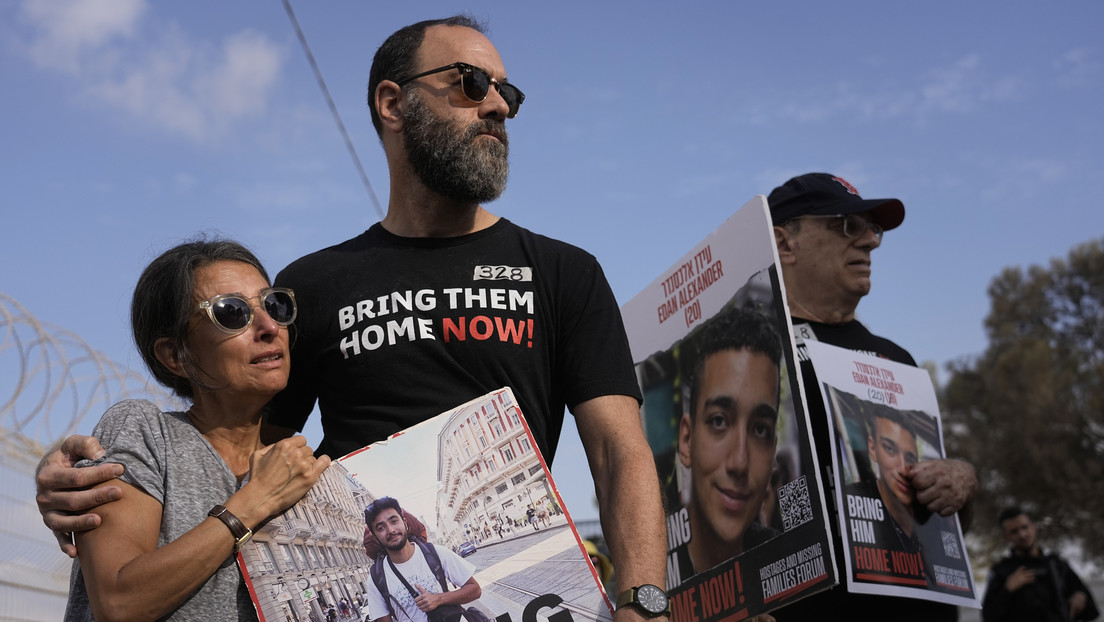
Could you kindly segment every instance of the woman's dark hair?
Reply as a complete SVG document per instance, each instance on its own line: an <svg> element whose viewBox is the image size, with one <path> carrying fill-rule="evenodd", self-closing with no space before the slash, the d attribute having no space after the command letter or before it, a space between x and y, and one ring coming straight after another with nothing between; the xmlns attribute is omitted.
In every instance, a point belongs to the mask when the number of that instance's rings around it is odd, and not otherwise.
<svg viewBox="0 0 1104 622"><path fill-rule="evenodd" d="M142 273L135 288L131 306L131 325L136 346L148 368L157 381L182 398L190 399L194 397L193 385L211 389L200 377L201 371L192 363L187 347L189 321L200 301L196 299L196 270L212 263L223 261L236 261L253 266L268 283L270 278L257 257L240 243L224 239L195 239L169 249L152 261ZM167 338L173 343L188 378L181 377L164 366L156 357L155 345L160 338Z"/></svg>

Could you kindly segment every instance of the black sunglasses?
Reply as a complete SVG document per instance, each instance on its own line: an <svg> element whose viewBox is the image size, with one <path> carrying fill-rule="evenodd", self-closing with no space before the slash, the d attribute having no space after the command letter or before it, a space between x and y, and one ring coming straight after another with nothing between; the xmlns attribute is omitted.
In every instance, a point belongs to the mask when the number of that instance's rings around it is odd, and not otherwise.
<svg viewBox="0 0 1104 622"><path fill-rule="evenodd" d="M267 288L254 297L247 297L237 293L216 295L199 303L196 310L205 310L212 322L221 330L230 334L238 334L246 330L251 324L254 317L252 300L259 299L266 313L280 326L286 326L292 323L297 315L297 307L293 290L286 288Z"/></svg>
<svg viewBox="0 0 1104 622"><path fill-rule="evenodd" d="M486 70L463 62L457 62L451 64L426 71L409 77L396 80L396 84L402 86L418 78L454 69L460 71L462 91L469 100L475 103L481 103L486 99L492 84L508 105L507 118L514 118L525 98L524 94L517 87L505 80L501 81L491 77Z"/></svg>

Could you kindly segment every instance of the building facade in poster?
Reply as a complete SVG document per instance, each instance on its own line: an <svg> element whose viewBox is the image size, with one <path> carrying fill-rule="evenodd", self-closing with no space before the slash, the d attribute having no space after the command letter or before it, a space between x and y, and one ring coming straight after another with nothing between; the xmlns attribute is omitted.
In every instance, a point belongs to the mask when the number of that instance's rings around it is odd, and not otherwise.
<svg viewBox="0 0 1104 622"><path fill-rule="evenodd" d="M316 484L300 502L259 529L241 552L250 579L252 596L260 609L268 613L267 618L276 620L309 621L313 612L315 619L323 620L329 605L337 606L343 598L348 603L355 603L366 588L371 561L367 558L362 544L363 524L363 507L373 500L369 493L352 478L344 467L336 463L326 470Z"/></svg>
<svg viewBox="0 0 1104 622"><path fill-rule="evenodd" d="M438 529L441 542L456 550L466 542L474 546L496 539L501 540L532 527L528 524L527 511L533 510L546 526L557 513L551 490L542 464L521 422L520 412L510 392L495 392L491 399L451 417L438 436L441 495L438 501Z"/></svg>

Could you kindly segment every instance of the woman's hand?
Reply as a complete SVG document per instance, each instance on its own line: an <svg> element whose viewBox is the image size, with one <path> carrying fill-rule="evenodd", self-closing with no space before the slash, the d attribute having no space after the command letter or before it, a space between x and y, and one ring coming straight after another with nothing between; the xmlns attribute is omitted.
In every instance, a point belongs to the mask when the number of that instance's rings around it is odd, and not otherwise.
<svg viewBox="0 0 1104 622"><path fill-rule="evenodd" d="M288 508L299 500L315 483L331 462L327 455L316 459L304 436L294 436L265 447L252 454L249 481L241 492L249 488L250 496L257 495L255 499L257 523ZM256 526L247 522L251 528Z"/></svg>

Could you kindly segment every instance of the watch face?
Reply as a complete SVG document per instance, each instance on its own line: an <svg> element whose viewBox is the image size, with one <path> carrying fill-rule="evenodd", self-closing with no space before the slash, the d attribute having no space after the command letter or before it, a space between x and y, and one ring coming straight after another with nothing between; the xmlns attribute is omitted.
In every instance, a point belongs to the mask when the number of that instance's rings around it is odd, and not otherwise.
<svg viewBox="0 0 1104 622"><path fill-rule="evenodd" d="M653 585L643 585L637 589L637 602L648 611L652 613L658 613L663 612L667 609L668 599L664 591Z"/></svg>

